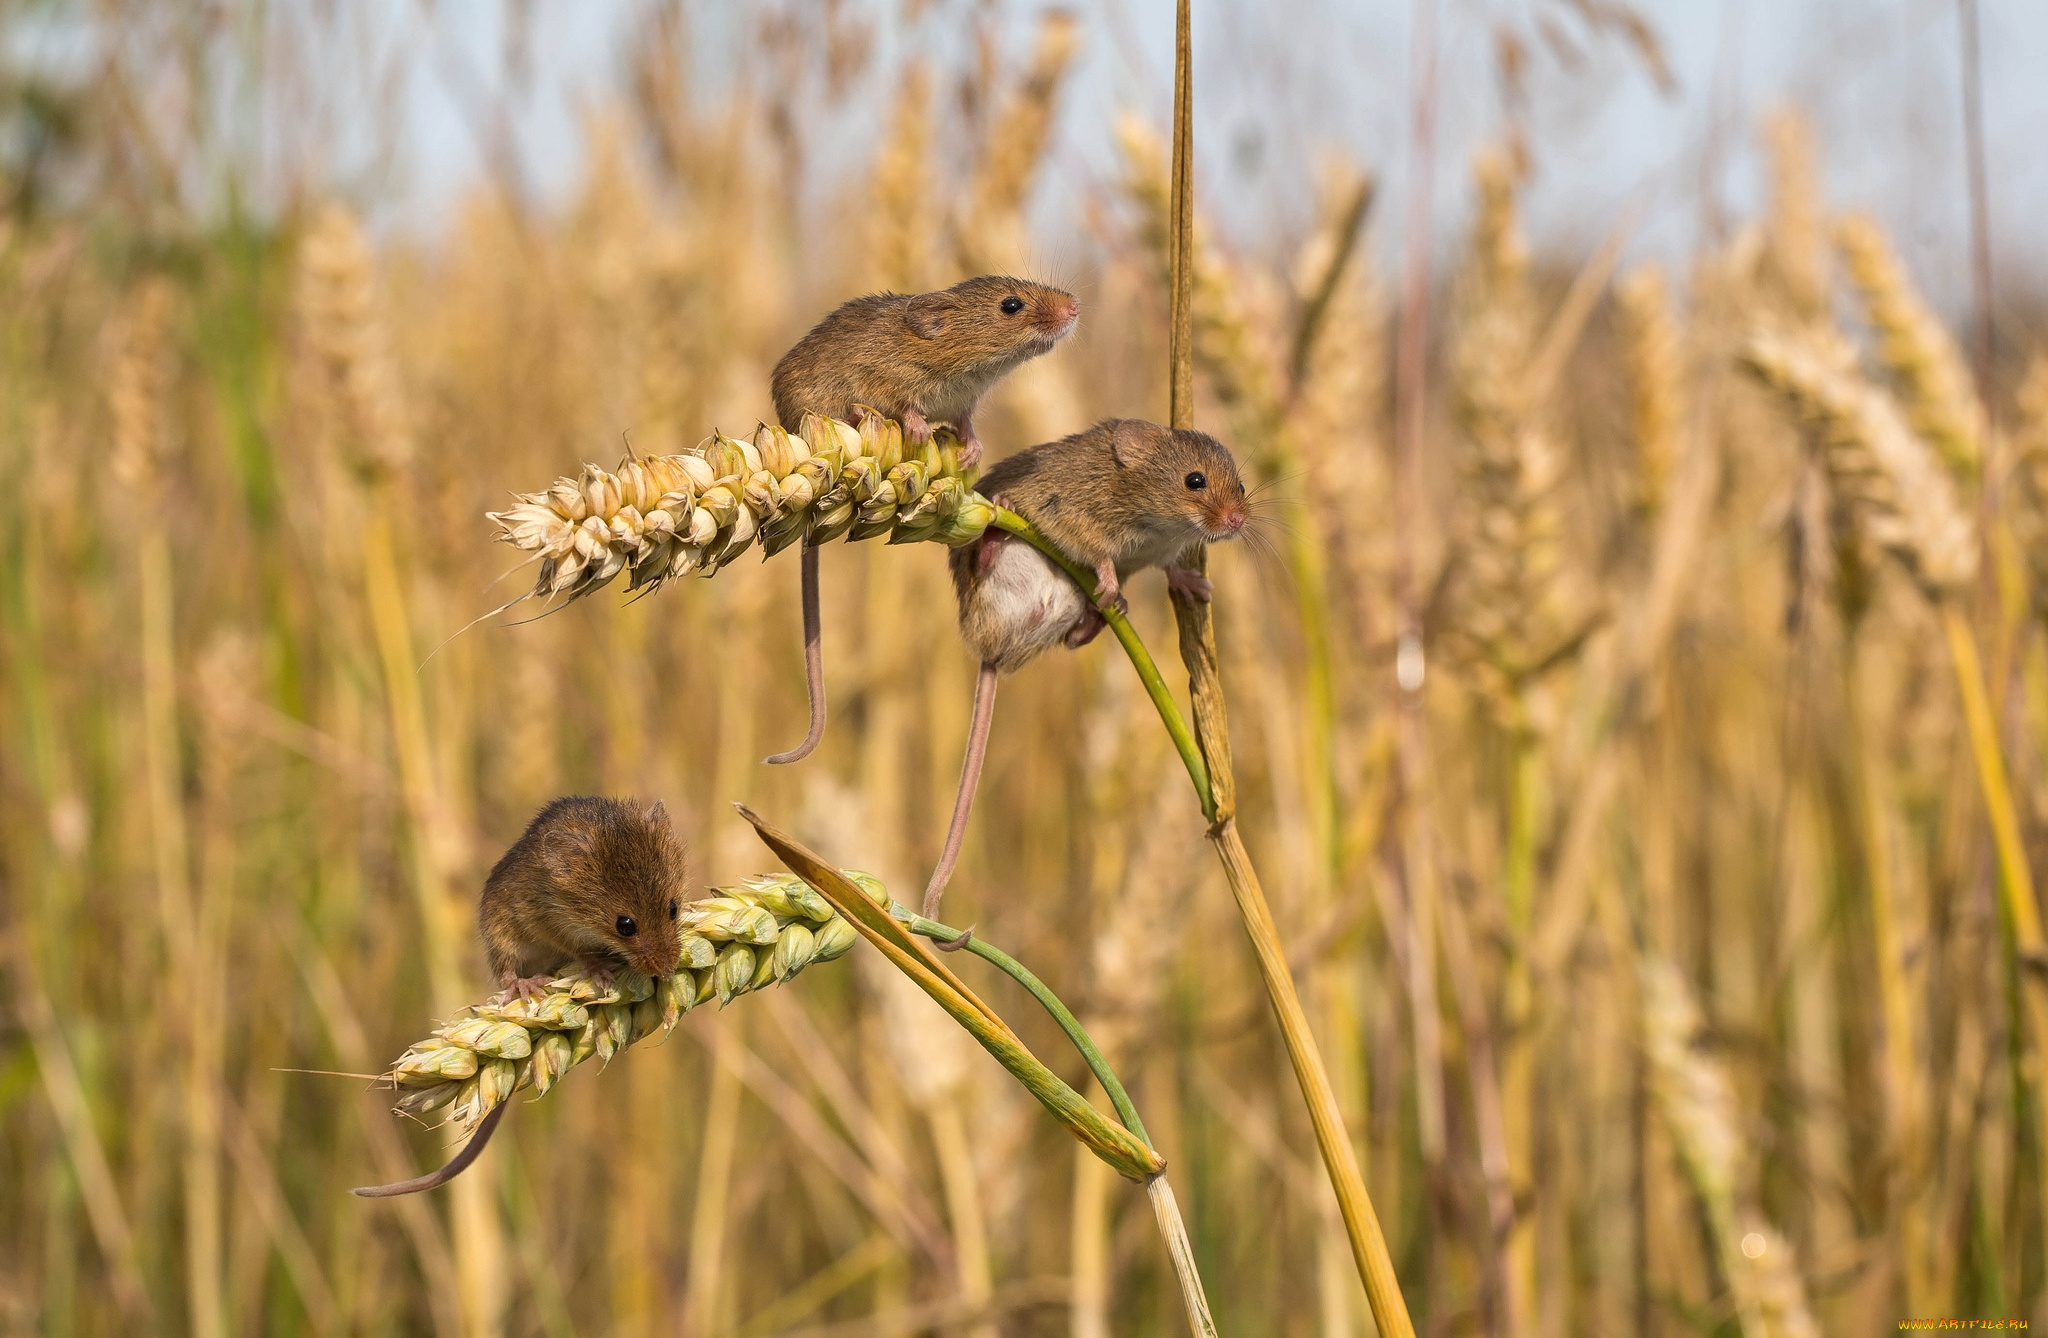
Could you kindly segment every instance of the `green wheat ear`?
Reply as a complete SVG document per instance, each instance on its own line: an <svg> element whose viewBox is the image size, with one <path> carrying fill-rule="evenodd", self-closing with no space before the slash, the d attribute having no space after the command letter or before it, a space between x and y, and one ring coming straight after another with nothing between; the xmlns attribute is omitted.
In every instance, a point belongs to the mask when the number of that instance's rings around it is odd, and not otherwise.
<svg viewBox="0 0 2048 1338"><path fill-rule="evenodd" d="M674 975L659 979L628 972L604 987L577 971L550 981L544 993L534 998L498 998L470 1007L399 1057L386 1075L402 1092L395 1109L413 1117L435 1114L465 1133L515 1093L529 1087L542 1096L571 1068L594 1056L602 1061L657 1032L665 1033L690 1009L716 999L721 1005L740 995L791 979L811 964L842 956L858 941L858 933L814 891L791 873L753 878L681 908L681 960ZM889 900L878 879L850 870L847 877L884 908Z"/></svg>
<svg viewBox="0 0 2048 1338"><path fill-rule="evenodd" d="M588 463L577 478L559 478L544 491L516 495L517 505L486 516L500 527L498 539L537 556L541 567L530 597L581 598L626 572L632 590L694 573L708 578L758 542L765 558L802 539L817 545L843 536L855 541L887 534L891 543L933 540L955 547L975 540L994 518L994 507L970 489L959 464L957 436L943 427L919 450L908 446L899 423L867 410L858 425L806 414L797 433L764 423L748 441L714 434L689 452L629 460L613 472Z"/></svg>

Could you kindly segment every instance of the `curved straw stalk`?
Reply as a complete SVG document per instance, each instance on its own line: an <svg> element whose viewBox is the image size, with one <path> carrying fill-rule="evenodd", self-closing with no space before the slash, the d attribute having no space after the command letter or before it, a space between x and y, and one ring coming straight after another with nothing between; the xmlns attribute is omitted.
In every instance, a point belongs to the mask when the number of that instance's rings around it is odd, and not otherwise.
<svg viewBox="0 0 2048 1338"><path fill-rule="evenodd" d="M867 410L859 426L806 414L798 433L763 424L748 441L714 434L689 452L625 461L615 473L587 463L579 478L559 478L545 491L516 495L518 505L486 516L500 527L499 540L536 555L541 566L530 598L583 598L625 572L632 590L689 574L710 577L758 542L765 558L802 539L816 546L843 536L855 541L887 534L892 544L932 539L955 547L977 539L993 518L993 507L968 488L958 461L957 438L942 428L922 449L908 446L900 424Z"/></svg>
<svg viewBox="0 0 2048 1338"><path fill-rule="evenodd" d="M533 999L495 999L465 1009L395 1061L387 1076L404 1091L395 1108L414 1117L445 1110L445 1120L466 1133L516 1092L531 1087L541 1097L571 1068L594 1056L606 1063L619 1051L657 1032L666 1033L688 1010L714 999L722 1005L739 995L793 978L809 965L842 956L858 940L853 928L794 875L757 877L682 908L682 963L674 975L659 980L632 972L603 987L576 971L549 982L545 992ZM848 872L852 883L881 906L889 901L879 882L864 873Z"/></svg>

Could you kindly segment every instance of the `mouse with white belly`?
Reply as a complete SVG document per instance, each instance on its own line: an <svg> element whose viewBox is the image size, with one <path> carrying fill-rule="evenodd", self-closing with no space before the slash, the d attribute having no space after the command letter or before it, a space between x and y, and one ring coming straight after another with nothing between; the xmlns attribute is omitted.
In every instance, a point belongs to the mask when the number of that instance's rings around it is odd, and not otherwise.
<svg viewBox="0 0 2048 1338"><path fill-rule="evenodd" d="M955 868L986 750L999 674L1013 672L1056 644L1079 648L1107 625L1100 608L1127 609L1122 582L1144 567L1162 567L1172 588L1203 602L1212 596L1209 580L1177 562L1198 545L1236 538L1250 519L1250 506L1236 461L1226 446L1207 434L1134 419L1110 419L1059 441L1035 446L1001 461L980 480L978 491L1030 521L1063 555L1096 575L1095 604L1060 566L1031 545L993 526L977 541L954 551L951 560L962 635L980 661L966 759L943 853L925 893L924 915L935 917L944 888Z"/></svg>

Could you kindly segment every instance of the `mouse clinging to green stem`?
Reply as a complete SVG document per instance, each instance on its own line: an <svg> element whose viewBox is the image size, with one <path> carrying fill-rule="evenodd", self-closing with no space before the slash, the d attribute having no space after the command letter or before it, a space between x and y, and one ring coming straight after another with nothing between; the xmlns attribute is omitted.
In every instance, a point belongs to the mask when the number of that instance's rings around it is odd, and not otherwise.
<svg viewBox="0 0 2048 1338"><path fill-rule="evenodd" d="M985 755L999 673L1014 671L1057 643L1074 649L1092 640L1106 625L1102 609L1126 610L1122 581L1144 567L1162 567L1172 588L1203 602L1212 596L1209 580L1178 562L1198 545L1237 538L1250 520L1250 504L1234 457L1222 443L1203 433L1132 419L1110 419L1058 441L1029 448L1000 462L983 477L979 488L995 503L1020 513L1067 558L1095 573L1097 604L1092 604L1068 574L1038 549L996 527L951 554L962 636L980 661L966 755L944 850L926 890L922 913L933 919L958 858Z"/></svg>

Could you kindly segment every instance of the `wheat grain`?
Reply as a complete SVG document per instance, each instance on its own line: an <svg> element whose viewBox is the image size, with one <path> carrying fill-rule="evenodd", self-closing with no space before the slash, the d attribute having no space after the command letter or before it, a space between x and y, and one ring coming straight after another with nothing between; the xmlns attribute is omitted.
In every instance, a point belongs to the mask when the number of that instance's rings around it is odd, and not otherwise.
<svg viewBox="0 0 2048 1338"><path fill-rule="evenodd" d="M327 375L346 421L353 465L369 475L384 476L403 468L411 457L410 437L397 377L384 332L375 285L375 259L357 221L344 207L330 203L320 211L300 246L300 301L307 341Z"/></svg>
<svg viewBox="0 0 2048 1338"><path fill-rule="evenodd" d="M835 959L851 949L858 934L795 875L779 874L751 879L684 906L677 920L682 930L682 959L674 975L659 980L630 971L603 985L578 970L551 981L537 998L496 998L464 1010L395 1060L386 1076L403 1091L395 1109L415 1117L435 1112L464 1132L516 1092L531 1086L542 1097L571 1068L593 1056L606 1063L619 1051L657 1032L665 1032L693 1007L715 1000L722 1005L743 994L793 978L811 964ZM889 902L880 884L864 873L847 873L880 906Z"/></svg>
<svg viewBox="0 0 2048 1338"><path fill-rule="evenodd" d="M1646 951L1637 962L1642 999L1642 1038L1649 1065L1650 1086L1687 1177L1701 1203L1715 1248L1735 1295L1746 1338L1818 1338L1792 1248L1748 1201L1753 1170L1748 1166L1734 1091L1722 1067L1699 1049L1703 1023L1683 977L1671 963Z"/></svg>
<svg viewBox="0 0 2048 1338"><path fill-rule="evenodd" d="M954 547L977 539L994 517L994 507L965 485L952 433L941 429L920 452L908 450L900 424L868 412L859 427L807 414L798 433L763 424L749 441L713 435L691 452L626 461L614 473L588 463L579 478L560 478L544 492L517 495L518 505L486 516L500 527L499 540L537 555L541 567L530 597L580 599L625 572L634 590L693 573L708 578L758 541L767 557L803 538L816 545L843 536L855 541L887 534L891 543L936 540Z"/></svg>
<svg viewBox="0 0 2048 1338"><path fill-rule="evenodd" d="M1764 270L1776 299L1799 321L1812 321L1824 315L1827 298L1827 253L1822 204L1810 127L1804 116L1792 108L1781 108L1765 118L1763 136L1769 159L1770 187L1769 209L1764 228Z"/></svg>
<svg viewBox="0 0 2048 1338"><path fill-rule="evenodd" d="M2032 599L2037 613L2048 614L2048 353L2036 353L2016 395L2018 422L2013 441L2015 463L2013 497L2015 530L2030 570Z"/></svg>
<svg viewBox="0 0 2048 1338"><path fill-rule="evenodd" d="M1490 147L1475 158L1474 176L1480 200L1466 259L1455 289L1456 320L1450 354L1453 401L1465 442L1458 461L1467 499L1462 535L1463 586L1459 606L1460 632L1477 647L1491 687L1508 689L1550 659L1570 633L1574 618L1565 578L1562 516L1556 494L1561 477L1560 458L1540 406L1527 402L1523 389L1539 333L1526 244L1521 235L1516 198L1529 170L1521 152Z"/></svg>
<svg viewBox="0 0 2048 1338"><path fill-rule="evenodd" d="M1978 549L1973 522L1956 497L1953 483L1927 444L1916 435L1891 397L1865 380L1857 370L1854 350L1837 334L1821 328L1795 334L1767 328L1754 334L1743 352L1744 364L1788 401L1819 436L1832 484L1850 503L1870 538L1893 555L1934 599L1964 590L1977 572Z"/></svg>
<svg viewBox="0 0 2048 1338"><path fill-rule="evenodd" d="M900 80L890 128L875 158L871 173L868 251L879 282L888 287L915 292L924 288L931 255L933 212L926 202L932 129L928 77L922 64L911 64Z"/></svg>
<svg viewBox="0 0 2048 1338"><path fill-rule="evenodd" d="M1054 9L1043 14L1030 69L996 121L988 140L974 192L978 212L1013 212L1020 208L1030 181L1046 151L1058 88L1079 46L1079 22L1071 12Z"/></svg>
<svg viewBox="0 0 2048 1338"><path fill-rule="evenodd" d="M1857 214L1839 221L1834 233L1852 281L1861 294L1877 334L1879 359L1897 382L1912 426L1936 448L1949 468L1963 479L1973 479L1982 466L1985 417L1956 341L1926 307L1874 220Z"/></svg>
<svg viewBox="0 0 2048 1338"><path fill-rule="evenodd" d="M1671 308L1669 289L1661 268L1649 264L1633 271L1620 285L1616 293L1623 325L1637 463L1638 505L1652 515L1661 508L1672 470L1680 455L1679 434L1686 411L1683 336Z"/></svg>
<svg viewBox="0 0 2048 1338"><path fill-rule="evenodd" d="M169 452L167 404L175 371L169 335L175 292L168 280L155 276L139 284L116 331L115 352L108 378L108 399L113 428L109 466L115 480L125 488L141 489L154 483L161 462Z"/></svg>

